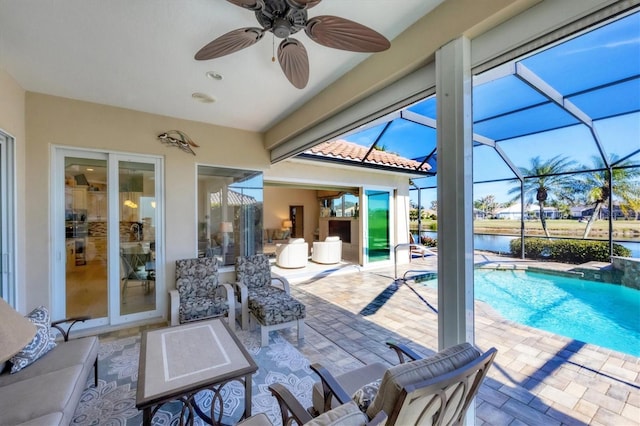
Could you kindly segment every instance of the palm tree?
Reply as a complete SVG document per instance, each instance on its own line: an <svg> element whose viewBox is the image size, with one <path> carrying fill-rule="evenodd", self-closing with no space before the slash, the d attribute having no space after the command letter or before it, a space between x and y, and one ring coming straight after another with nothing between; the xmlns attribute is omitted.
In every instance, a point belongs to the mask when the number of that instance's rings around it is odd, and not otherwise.
<svg viewBox="0 0 640 426"><path fill-rule="evenodd" d="M495 200L495 195L488 195L486 196L474 201L474 207L477 209L482 211L485 216L488 214L492 215L497 206L497 202Z"/></svg>
<svg viewBox="0 0 640 426"><path fill-rule="evenodd" d="M638 193L638 187L640 184L637 179L640 175L640 168L628 168L624 167L635 164L628 161L617 164L616 163L618 156L612 155L611 160L611 164L616 164L615 168L608 170L601 157L597 156L592 157L594 169L601 169L598 171L587 174L584 178L585 191L587 202L593 203L594 207L593 212L585 228L583 239L587 238L596 219L598 218L603 205L608 202L610 196L617 196L626 201L629 197ZM613 194L609 193L611 188Z"/></svg>
<svg viewBox="0 0 640 426"><path fill-rule="evenodd" d="M530 168L520 167L520 171L524 177L524 195L526 200L526 204L532 204L534 195L539 205L539 213L542 226L546 237L550 237L546 224L546 219L544 213L544 205L552 192L556 198L566 198L568 194L572 194L575 180L572 176L561 174L567 172L574 163L566 157L556 156L543 162L539 156L530 159ZM508 194L519 194L511 200L516 201L520 196L520 186L509 189Z"/></svg>

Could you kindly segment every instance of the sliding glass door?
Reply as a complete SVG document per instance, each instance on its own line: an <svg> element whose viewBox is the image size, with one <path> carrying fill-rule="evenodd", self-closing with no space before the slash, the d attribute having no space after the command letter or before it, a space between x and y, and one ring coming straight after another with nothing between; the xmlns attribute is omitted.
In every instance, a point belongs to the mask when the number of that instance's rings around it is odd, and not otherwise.
<svg viewBox="0 0 640 426"><path fill-rule="evenodd" d="M16 302L15 297L15 244L16 238L15 233L16 228L14 219L15 195L15 185L13 143L13 138L0 131L0 298L4 299L10 304L15 306Z"/></svg>
<svg viewBox="0 0 640 426"><path fill-rule="evenodd" d="M54 203L52 207L54 247L54 285L53 306L55 317L62 317L86 315L92 318L88 326L115 324L161 316L158 286L162 286L161 274L156 273L155 263L160 257L156 230L161 219L157 196L160 190L160 158L64 149L56 149L53 183Z"/></svg>

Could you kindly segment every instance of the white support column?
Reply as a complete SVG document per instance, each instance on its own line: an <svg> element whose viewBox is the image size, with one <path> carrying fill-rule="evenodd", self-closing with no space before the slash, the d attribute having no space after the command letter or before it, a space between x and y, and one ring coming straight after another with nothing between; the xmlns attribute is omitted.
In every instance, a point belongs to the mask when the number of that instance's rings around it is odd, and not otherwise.
<svg viewBox="0 0 640 426"><path fill-rule="evenodd" d="M436 84L438 129L437 134L438 169L437 174L438 198L438 344L441 349L466 341L474 343L473 274L473 220L472 131L472 86L470 66L470 41L463 37L450 42L436 51Z"/></svg>

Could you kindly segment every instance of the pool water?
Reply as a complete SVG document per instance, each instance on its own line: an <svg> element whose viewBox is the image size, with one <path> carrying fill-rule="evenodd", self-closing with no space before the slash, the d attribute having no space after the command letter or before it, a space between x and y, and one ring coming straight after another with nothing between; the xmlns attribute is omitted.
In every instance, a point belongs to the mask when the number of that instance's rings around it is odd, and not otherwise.
<svg viewBox="0 0 640 426"><path fill-rule="evenodd" d="M640 356L640 291L622 286L521 270L488 270L480 269L475 271L475 298L489 304L505 318L518 323L537 328L584 342L611 349L635 356ZM437 288L437 279L422 282L432 288Z"/></svg>

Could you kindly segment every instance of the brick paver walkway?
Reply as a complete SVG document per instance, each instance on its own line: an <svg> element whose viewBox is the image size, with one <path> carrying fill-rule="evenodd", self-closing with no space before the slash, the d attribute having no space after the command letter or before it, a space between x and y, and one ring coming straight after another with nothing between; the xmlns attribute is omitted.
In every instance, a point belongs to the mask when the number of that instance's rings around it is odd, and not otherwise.
<svg viewBox="0 0 640 426"><path fill-rule="evenodd" d="M484 303L476 301L476 345L482 349L497 346L498 355L480 391L476 409L476 425L640 425L640 359L514 323L503 319ZM427 356L437 348L437 294L435 290L410 281L406 283L394 281L395 270L391 267L386 269L312 276L290 275L293 294L307 305L305 341L298 348L313 362L320 362L336 375L365 363L380 361L392 365L396 363L395 354L383 344L389 339L409 344L415 350ZM402 266L399 275L409 267L435 270L435 258L431 257ZM479 256L475 261L488 263L497 259ZM545 264L547 268L564 269L564 265ZM296 333L284 331L288 338L294 341ZM520 263L502 259L501 264Z"/></svg>

